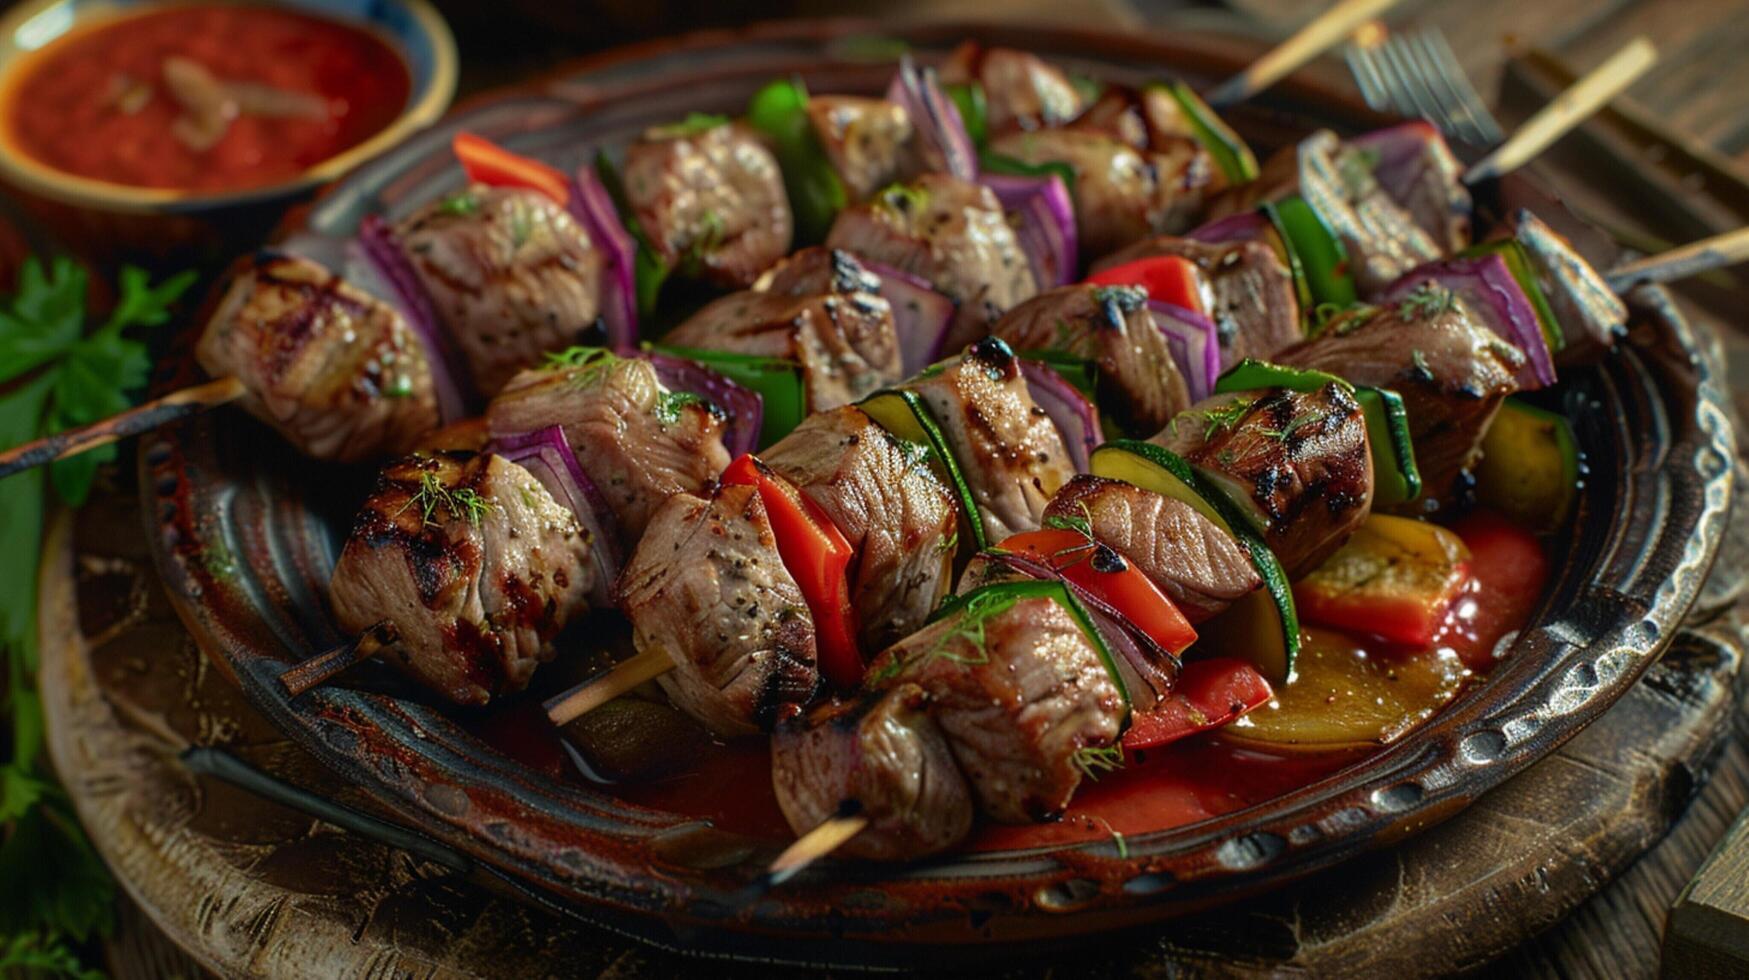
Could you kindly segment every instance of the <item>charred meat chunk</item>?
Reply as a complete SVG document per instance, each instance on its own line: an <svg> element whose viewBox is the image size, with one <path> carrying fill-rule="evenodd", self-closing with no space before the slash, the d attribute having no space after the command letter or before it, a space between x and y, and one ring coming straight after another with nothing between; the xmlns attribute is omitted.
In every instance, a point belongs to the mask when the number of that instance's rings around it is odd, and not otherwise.
<svg viewBox="0 0 1749 980"><path fill-rule="evenodd" d="M1046 510L1046 521L1084 523L1092 539L1122 554L1155 583L1193 623L1209 619L1262 584L1250 557L1233 537L1188 504L1120 481L1089 475L1077 475L1054 496Z"/></svg>
<svg viewBox="0 0 1749 980"><path fill-rule="evenodd" d="M800 589L781 561L771 524L755 486L722 486L707 499L685 493L673 495L657 510L617 586L620 608L631 621L635 646L641 654L661 654L675 665L657 680L674 704L720 736L737 736L768 729L800 712L820 688L814 626Z"/></svg>
<svg viewBox="0 0 1749 980"><path fill-rule="evenodd" d="M206 324L195 352L202 366L215 377L236 376L247 388L243 403L251 413L276 428L307 455L349 463L407 450L439 423L430 366L424 350L398 312L312 262L301 258L259 255L238 271Z"/></svg>
<svg viewBox="0 0 1749 980"><path fill-rule="evenodd" d="M628 550L642 535L650 517L668 496L679 492L699 493L730 463L723 441L725 421L719 409L693 394L666 389L649 361L615 356L603 349L579 348L551 358L545 366L519 372L487 408L490 433L498 439L560 425L582 469L601 494L621 535L619 546Z"/></svg>
<svg viewBox="0 0 1749 980"><path fill-rule="evenodd" d="M992 334L1023 355L1030 351L1046 351L1090 362L1098 368L1098 403L1125 431L1150 435L1189 405L1188 388L1173 358L1168 342L1150 314L1146 290L1136 287L1077 284L1050 290L1012 309L993 325Z"/></svg>
<svg viewBox="0 0 1749 980"><path fill-rule="evenodd" d="M387 465L355 523L331 577L331 602L341 627L356 634L387 618L397 627L400 639L385 658L435 692L459 704L476 705L525 687L538 664L554 656L553 639L567 622L585 610L593 576L587 537L570 511L555 500L531 473L497 455L438 454L406 457Z"/></svg>
<svg viewBox="0 0 1749 980"><path fill-rule="evenodd" d="M1316 391L1300 392L1282 389L1212 398L1182 415L1154 439L1180 455L1218 485L1247 513L1292 579L1313 569L1338 548L1370 513L1373 481L1372 461L1365 421L1359 404L1348 390L1333 382Z"/></svg>
<svg viewBox="0 0 1749 980"><path fill-rule="evenodd" d="M666 335L664 342L682 347L710 349L788 360L800 365L809 412L817 412L848 404L901 377L901 354L891 308L886 299L871 292L829 293L798 297L775 292L746 290L712 301Z"/></svg>
<svg viewBox="0 0 1749 980"><path fill-rule="evenodd" d="M494 394L521 368L538 362L540 355L584 341L597 322L604 259L580 224L561 205L532 190L476 185L420 209L397 227L398 240L430 298L440 323L469 364L475 386L484 395Z"/></svg>
<svg viewBox="0 0 1749 980"><path fill-rule="evenodd" d="M1282 363L1328 371L1355 383L1393 389L1402 396L1426 499L1435 504L1449 497L1479 450L1481 440L1502 400L1519 388L1516 379L1524 363L1524 354L1468 314L1451 292L1431 284L1392 306L1356 311L1333 321L1316 337L1280 354Z"/></svg>
<svg viewBox="0 0 1749 980"><path fill-rule="evenodd" d="M942 84L980 84L985 95L987 123L992 134L1012 129L1036 129L1062 126L1082 114L1083 100L1073 81L1059 68L1031 53L1010 48L985 48L973 41L966 41L957 48L939 70Z"/></svg>
<svg viewBox="0 0 1749 980"><path fill-rule="evenodd" d="M724 122L702 128L686 123L649 130L626 150L623 179L627 201L647 241L666 265L725 288L744 288L791 249L793 220L777 159L750 129L736 123Z"/></svg>
<svg viewBox="0 0 1749 980"><path fill-rule="evenodd" d="M825 244L920 277L960 304L943 349L954 350L988 333L989 327L1002 313L1035 294L1038 289L1027 257L999 202L988 188L940 174L928 174L909 184L889 186L867 203L847 208L836 217Z"/></svg>
<svg viewBox="0 0 1749 980"><path fill-rule="evenodd" d="M895 439L857 408L848 406L813 415L761 455L766 464L822 508L857 554L850 594L860 627L864 649L877 650L920 628L948 590L959 516L955 498L933 473L919 447Z"/></svg>
<svg viewBox="0 0 1749 980"><path fill-rule="evenodd" d="M1140 241L1094 264L1095 271L1155 256L1176 255L1196 265L1212 293L1211 318L1217 327L1223 371L1246 358L1270 359L1279 351L1303 339L1299 306L1292 274L1271 246L1259 241L1209 243L1173 236L1157 236Z"/></svg>

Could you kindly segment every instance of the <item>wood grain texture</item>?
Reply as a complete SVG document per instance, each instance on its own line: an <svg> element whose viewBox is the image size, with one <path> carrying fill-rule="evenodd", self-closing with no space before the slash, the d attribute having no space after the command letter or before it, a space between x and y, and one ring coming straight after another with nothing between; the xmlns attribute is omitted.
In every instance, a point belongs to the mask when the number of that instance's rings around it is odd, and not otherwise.
<svg viewBox="0 0 1749 980"><path fill-rule="evenodd" d="M1749 976L1749 811L1747 809L1677 900L1670 914L1664 948L1664 974L1673 977L1716 978Z"/></svg>
<svg viewBox="0 0 1749 980"><path fill-rule="evenodd" d="M699 969L699 962L646 947L495 893L440 867L185 771L174 756L188 744L219 745L283 779L361 809L369 803L282 739L199 654L176 622L149 567L132 501L111 494L51 531L43 610L45 634L75 641L47 644L42 678L52 755L94 840L134 900L191 957L216 974L276 977L339 975L666 977ZM1738 593L1725 587L1709 595L1713 621L1680 637L1664 661L1606 716L1548 759L1430 833L1234 911L1207 914L1089 944L1081 951L992 967L990 975L1010 977L1243 977L1299 972L1412 978L1459 967L1478 967L1558 924L1505 962L1514 972L1570 977L1650 975L1665 907L1692 870L1749 787L1749 755L1730 737L1743 640L1741 621L1721 612ZM800 976L770 967L715 964L709 972L727 980ZM1687 817L1649 859L1633 863L1686 809ZM168 955L128 930L135 952ZM1602 885L1632 864L1622 884L1590 899ZM1688 803L1716 766L1722 771L1693 806Z"/></svg>

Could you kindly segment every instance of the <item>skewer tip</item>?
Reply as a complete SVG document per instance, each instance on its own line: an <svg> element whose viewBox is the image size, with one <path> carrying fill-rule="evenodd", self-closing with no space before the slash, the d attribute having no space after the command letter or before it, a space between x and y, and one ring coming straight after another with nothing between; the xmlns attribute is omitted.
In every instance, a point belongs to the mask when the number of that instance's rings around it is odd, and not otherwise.
<svg viewBox="0 0 1749 980"><path fill-rule="evenodd" d="M853 811L839 814L823 821L794 842L773 861L763 879L767 888L780 886L817 860L829 854L864 830L869 824L868 817Z"/></svg>

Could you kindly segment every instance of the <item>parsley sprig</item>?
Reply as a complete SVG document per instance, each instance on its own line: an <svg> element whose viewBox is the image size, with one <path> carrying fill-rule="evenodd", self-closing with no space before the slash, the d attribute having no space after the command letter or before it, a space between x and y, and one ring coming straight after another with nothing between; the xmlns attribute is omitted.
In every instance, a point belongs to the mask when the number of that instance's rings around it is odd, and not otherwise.
<svg viewBox="0 0 1749 980"><path fill-rule="evenodd" d="M66 941L82 942L106 926L113 903L113 883L82 833L70 802L41 764L42 712L32 679L37 666L35 607L37 595L36 564L49 485L65 503L76 507L87 500L98 466L117 455L112 445L77 456L0 481L0 556L0 614L1 718L10 724L10 757L0 760L0 882L0 971L30 968L78 975L80 968ZM112 312L93 328L86 305L90 284L86 271L68 259L57 259L46 266L33 258L22 265L14 293L0 300L0 446L11 446L102 419L129 408L152 366L145 344L128 331L166 323L173 304L195 280L191 272L153 284L145 271L128 266L121 271Z"/></svg>

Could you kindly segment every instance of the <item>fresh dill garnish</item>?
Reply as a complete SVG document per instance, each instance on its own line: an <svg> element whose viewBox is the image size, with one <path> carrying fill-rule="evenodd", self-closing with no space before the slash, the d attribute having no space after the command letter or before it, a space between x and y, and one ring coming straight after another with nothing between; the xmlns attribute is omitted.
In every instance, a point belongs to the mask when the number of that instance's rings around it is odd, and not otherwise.
<svg viewBox="0 0 1749 980"><path fill-rule="evenodd" d="M1221 430L1235 426L1249 411L1255 400L1248 399L1236 399L1226 404L1207 409L1194 410L1181 413L1182 416L1200 416L1204 425L1203 440L1207 441Z"/></svg>
<svg viewBox="0 0 1749 980"><path fill-rule="evenodd" d="M1096 781L1100 775L1121 769L1125 762L1123 751L1120 745L1101 747L1084 746L1073 753L1070 759L1071 764L1087 778Z"/></svg>
<svg viewBox="0 0 1749 980"><path fill-rule="evenodd" d="M1085 501L1077 501L1081 513L1077 515L1052 514L1045 518L1043 527L1051 529L1072 531L1090 539L1093 537L1091 527L1091 517L1090 512Z"/></svg>
<svg viewBox="0 0 1749 980"><path fill-rule="evenodd" d="M960 608L957 615L926 650L902 658L894 656L878 671L871 675L871 680L878 682L889 679L908 667L920 666L939 659L965 665L981 665L989 662L986 631L988 621L1014 607L1021 597L998 586L981 590L971 595ZM973 652L963 653L954 648L961 641L973 648Z"/></svg>
<svg viewBox="0 0 1749 980"><path fill-rule="evenodd" d="M463 190L441 200L436 207L437 213L456 216L471 216L479 211L479 199L471 190Z"/></svg>
<svg viewBox="0 0 1749 980"><path fill-rule="evenodd" d="M1299 415L1290 420L1283 429L1266 428L1258 430L1264 435L1285 442L1294 435L1297 431L1306 426L1322 422L1325 418L1325 413L1317 411L1310 411Z"/></svg>
<svg viewBox="0 0 1749 980"><path fill-rule="evenodd" d="M472 525L478 526L482 519L493 510L493 504L471 488L452 490L444 486L436 473L428 470L420 474L420 487L396 514L416 505L421 509L423 523L429 526L437 523L435 518L440 511L447 511L452 518L461 519Z"/></svg>
<svg viewBox="0 0 1749 980"><path fill-rule="evenodd" d="M959 535L957 529L945 538L939 541L936 546L936 554L950 554L957 551L959 543Z"/></svg>
<svg viewBox="0 0 1749 980"><path fill-rule="evenodd" d="M567 382L571 388L579 390L590 388L599 383L620 364L622 359L609 350L595 347L574 346L561 351L543 354L542 370L565 373Z"/></svg>
<svg viewBox="0 0 1749 980"><path fill-rule="evenodd" d="M1403 319L1427 320L1440 316L1451 310L1455 302L1455 292L1429 280L1418 286L1400 301L1397 308L1399 317Z"/></svg>
<svg viewBox="0 0 1749 980"><path fill-rule="evenodd" d="M683 409L690 405L709 405L709 400L693 392L681 391L667 391L657 398L652 414L662 426L668 426L678 423Z"/></svg>
<svg viewBox="0 0 1749 980"><path fill-rule="evenodd" d="M1435 380L1435 376L1429 364L1424 352L1414 348L1411 352L1411 362L1420 380L1427 381Z"/></svg>
<svg viewBox="0 0 1749 980"><path fill-rule="evenodd" d="M699 215L700 233L689 245L679 261L679 267L688 275L697 276L703 268L706 257L722 244L726 230L725 221L721 213L713 209L708 209Z"/></svg>
<svg viewBox="0 0 1749 980"><path fill-rule="evenodd" d="M1374 172L1381 158L1378 151L1368 148L1348 149L1337 162L1338 174L1345 188L1351 197L1360 197L1370 188L1374 180Z"/></svg>

